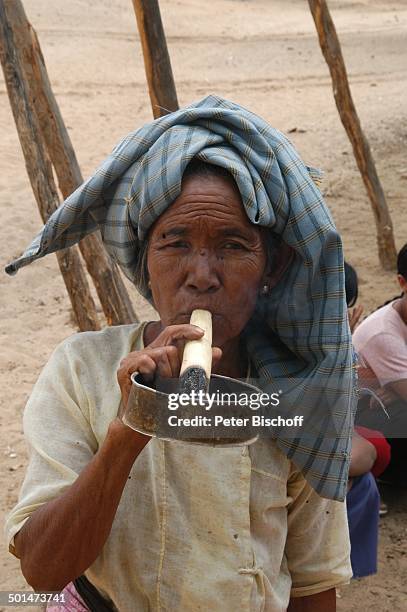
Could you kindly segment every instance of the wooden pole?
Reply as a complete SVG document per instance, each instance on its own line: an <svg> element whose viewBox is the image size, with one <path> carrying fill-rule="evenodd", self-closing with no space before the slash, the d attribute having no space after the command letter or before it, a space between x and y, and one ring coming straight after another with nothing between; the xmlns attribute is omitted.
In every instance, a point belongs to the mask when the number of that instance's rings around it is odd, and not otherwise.
<svg viewBox="0 0 407 612"><path fill-rule="evenodd" d="M154 118L162 116L178 109L177 97L165 35L161 18L158 0L132 0L136 16L139 33L143 51L145 67L150 97Z"/></svg>
<svg viewBox="0 0 407 612"><path fill-rule="evenodd" d="M397 255L394 238L392 222L384 194L367 139L364 134L353 102L344 61L337 33L327 5L325 0L308 0L317 31L321 48L330 71L336 105L341 119L352 145L355 157L371 203L376 224L379 259L383 268L390 271L395 268Z"/></svg>
<svg viewBox="0 0 407 612"><path fill-rule="evenodd" d="M24 72L20 64L17 54L12 29L8 21L3 0L0 0L0 59L3 69L9 97L32 188L35 196L44 222L59 205L57 190L53 179L51 163L45 149L35 113L31 107ZM58 252L57 257L60 269L67 289L78 326L81 331L100 329L95 306L81 262L78 250L71 248Z"/></svg>
<svg viewBox="0 0 407 612"><path fill-rule="evenodd" d="M21 0L3 0L8 21L12 26L17 51L27 79L32 106L35 110L51 161L54 166L63 198L68 197L83 181L78 162L50 83L44 60L36 33L27 19ZM93 280L100 302L109 325L116 325L137 322L137 317L117 266L113 263L105 249L99 231L82 239L78 245L86 264L87 269Z"/></svg>

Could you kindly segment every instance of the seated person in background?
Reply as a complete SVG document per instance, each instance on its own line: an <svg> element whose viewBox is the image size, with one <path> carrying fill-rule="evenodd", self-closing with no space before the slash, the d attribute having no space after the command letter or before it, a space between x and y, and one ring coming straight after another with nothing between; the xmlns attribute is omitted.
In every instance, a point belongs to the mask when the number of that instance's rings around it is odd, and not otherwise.
<svg viewBox="0 0 407 612"><path fill-rule="evenodd" d="M371 388L385 405L385 410L381 409L378 401L367 397L362 397L359 402L357 416L357 423L383 432L392 446L392 459L389 467L383 475L384 480L403 485L407 484L406 470L407 452L407 444L405 438L407 434L407 243L399 252L397 262L398 280L403 294L381 307L364 320L358 327L353 336L354 345L358 354L361 366L359 370L360 386Z"/></svg>
<svg viewBox="0 0 407 612"><path fill-rule="evenodd" d="M379 432L362 427L357 427L353 436L352 445L351 461L349 473L349 488L347 496L347 505L348 521L351 544L351 562L354 579L368 576L377 572L378 525L379 521L380 496L375 479L383 472L390 460L390 447L383 435Z"/></svg>
<svg viewBox="0 0 407 612"><path fill-rule="evenodd" d="M349 474L349 487L347 497L347 509L351 546L351 563L354 578L362 578L377 572L378 527L380 511L382 506L375 478L384 471L390 460L390 447L383 435L379 432L362 427L356 427L352 442L352 450ZM359 305L354 307L358 297L358 279L355 269L345 261L345 290L348 309L349 322L352 334L358 324L364 308Z"/></svg>

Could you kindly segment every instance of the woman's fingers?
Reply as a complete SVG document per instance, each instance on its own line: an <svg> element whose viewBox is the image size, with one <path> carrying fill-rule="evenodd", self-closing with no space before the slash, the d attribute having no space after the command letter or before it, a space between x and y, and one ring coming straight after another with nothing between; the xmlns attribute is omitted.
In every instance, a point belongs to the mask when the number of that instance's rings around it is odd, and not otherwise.
<svg viewBox="0 0 407 612"><path fill-rule="evenodd" d="M126 406L132 383L131 378L132 373L138 371L144 376L147 381L152 381L157 366L154 360L146 352L139 352L136 357L132 357L130 355L121 361L117 376L118 381L122 394L124 405Z"/></svg>
<svg viewBox="0 0 407 612"><path fill-rule="evenodd" d="M173 346L166 346L153 349L149 348L142 351L131 353L121 361L117 376L124 400L127 404L128 395L131 388L131 375L135 372L141 373L147 382L151 382L157 372L163 377L177 377L179 374L180 364L177 347Z"/></svg>
<svg viewBox="0 0 407 612"><path fill-rule="evenodd" d="M166 327L149 346L140 351L135 351L131 353L121 361L117 376L122 393L123 402L126 407L132 383L131 376L135 371L143 375L147 382L151 382L156 374L164 378L178 377L180 369L185 342L189 340L196 340L202 337L204 331L197 326L187 324ZM212 367L216 366L222 356L221 348L212 347Z"/></svg>
<svg viewBox="0 0 407 612"><path fill-rule="evenodd" d="M222 351L221 349L217 347L213 347L212 350L212 371L214 368L219 362L222 356Z"/></svg>
<svg viewBox="0 0 407 612"><path fill-rule="evenodd" d="M181 357L177 347L173 345L166 347L166 352L168 360L171 370L170 377L178 377L181 365Z"/></svg>
<svg viewBox="0 0 407 612"><path fill-rule="evenodd" d="M170 360L171 368L171 372L170 376L178 377L184 351L185 343L190 340L198 340L203 337L204 331L197 326L188 324L183 324L181 325L171 325L165 328L147 348L149 350L159 347L174 347L177 352L169 352L168 357ZM161 369L159 374L163 375Z"/></svg>
<svg viewBox="0 0 407 612"><path fill-rule="evenodd" d="M149 346L148 348L152 348L165 346L173 344L177 346L180 341L195 340L200 339L205 332L197 326L188 324L183 324L181 325L171 325L165 328Z"/></svg>
<svg viewBox="0 0 407 612"><path fill-rule="evenodd" d="M167 346L153 349L148 349L148 354L155 362L157 367L156 372L162 377L168 378L171 377L176 377L179 375L180 363L177 347L173 346Z"/></svg>
<svg viewBox="0 0 407 612"><path fill-rule="evenodd" d="M182 360L182 352L180 353L176 346L169 346L155 349L148 349L148 353L155 362L157 366L156 372L162 377L178 377ZM222 352L220 348L214 347L212 349L212 370L220 360L222 356Z"/></svg>

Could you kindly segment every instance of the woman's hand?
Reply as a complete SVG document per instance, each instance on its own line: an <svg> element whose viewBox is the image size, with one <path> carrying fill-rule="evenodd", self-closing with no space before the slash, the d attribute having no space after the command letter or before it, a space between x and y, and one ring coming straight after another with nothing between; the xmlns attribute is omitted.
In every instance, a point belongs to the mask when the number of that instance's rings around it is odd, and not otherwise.
<svg viewBox="0 0 407 612"><path fill-rule="evenodd" d="M132 352L121 361L117 376L122 395L122 403L124 408L126 407L132 383L131 376L136 371L143 375L146 380L151 381L157 373L162 377L178 377L181 365L184 346L186 341L193 340L198 340L204 335L204 331L199 327L188 324L168 326L146 347L142 350ZM218 363L222 355L221 349L214 347L212 351L212 364Z"/></svg>
<svg viewBox="0 0 407 612"><path fill-rule="evenodd" d="M376 396L380 399L384 406L387 406L398 399L398 395L391 388L384 386L386 387L381 387L375 391ZM371 397L370 402L370 409L378 409L382 408L378 401L375 397Z"/></svg>

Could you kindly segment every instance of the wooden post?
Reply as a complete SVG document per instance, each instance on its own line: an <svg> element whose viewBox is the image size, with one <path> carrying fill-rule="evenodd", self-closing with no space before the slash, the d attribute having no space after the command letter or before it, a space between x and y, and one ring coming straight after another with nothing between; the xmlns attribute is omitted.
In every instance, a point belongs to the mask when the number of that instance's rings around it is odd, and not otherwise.
<svg viewBox="0 0 407 612"><path fill-rule="evenodd" d="M177 97L165 35L161 18L158 0L132 0L135 12L143 51L145 67L150 97L154 118L162 116L178 109Z"/></svg>
<svg viewBox="0 0 407 612"><path fill-rule="evenodd" d="M52 167L44 146L36 115L31 108L25 76L17 55L13 33L8 21L3 0L0 0L0 56L11 106L24 156L27 170L34 193L44 222L59 205L57 192L52 173ZM57 257L60 269L68 292L79 329L83 331L100 329L95 306L81 262L78 250L71 248L58 252Z"/></svg>
<svg viewBox="0 0 407 612"><path fill-rule="evenodd" d="M36 33L27 19L21 0L3 0L8 21L12 26L14 40L29 86L31 105L35 110L51 161L54 166L63 198L68 197L83 181L78 162L50 83L44 60ZM113 263L105 249L99 231L82 239L78 245L86 264L87 269L92 278L108 324L114 325L138 322L137 317L117 266Z"/></svg>
<svg viewBox="0 0 407 612"><path fill-rule="evenodd" d="M353 101L348 81L346 69L335 27L325 0L308 0L317 31L321 48L330 71L336 105L341 119L352 145L355 157L372 206L376 224L379 259L384 269L391 270L395 268L397 255L394 238L392 222L384 194L370 149L369 144L363 132Z"/></svg>

